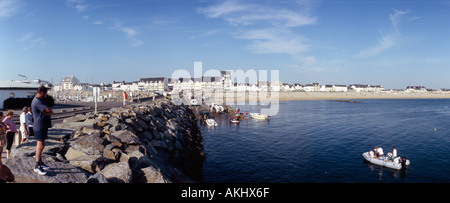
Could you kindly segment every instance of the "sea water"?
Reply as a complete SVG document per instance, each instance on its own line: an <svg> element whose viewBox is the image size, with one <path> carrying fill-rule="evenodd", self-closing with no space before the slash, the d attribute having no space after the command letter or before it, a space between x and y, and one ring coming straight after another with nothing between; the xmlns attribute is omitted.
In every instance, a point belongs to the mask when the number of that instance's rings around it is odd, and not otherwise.
<svg viewBox="0 0 450 203"><path fill-rule="evenodd" d="M230 124L227 114L215 115L218 127L201 126L206 159L203 166L205 182L214 183L241 183L319 183L402 182L418 182L422 183L439 182L450 183L450 99L367 99L357 103L337 102L328 100L308 101L291 101L281 102L278 114L266 120L249 119L240 121L239 125ZM396 147L399 156L404 156L412 162L405 170L395 170L367 163L362 156L364 152L372 150L375 146L382 147L385 154L392 151L392 147ZM242 113L258 112L263 106L232 106L240 109Z"/></svg>

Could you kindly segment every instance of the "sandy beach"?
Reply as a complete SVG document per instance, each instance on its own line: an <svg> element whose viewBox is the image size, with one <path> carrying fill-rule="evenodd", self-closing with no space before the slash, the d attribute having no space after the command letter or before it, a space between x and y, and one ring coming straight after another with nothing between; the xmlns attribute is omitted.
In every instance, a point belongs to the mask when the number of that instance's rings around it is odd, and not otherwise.
<svg viewBox="0 0 450 203"><path fill-rule="evenodd" d="M295 100L326 100L349 99L356 99L354 100L361 99L425 99L446 98L450 98L450 93L439 93L435 92L419 93L415 93L397 92L393 93L389 92L280 92L279 95L280 101Z"/></svg>
<svg viewBox="0 0 450 203"><path fill-rule="evenodd" d="M241 92L236 93L227 93L223 95L224 100L228 103L233 102L244 102L248 103L257 102L281 101L300 100L348 100L371 99L450 99L450 92L429 92L419 93L397 92L278 92L275 94L267 93L263 94L259 94L256 92L246 92L248 93Z"/></svg>

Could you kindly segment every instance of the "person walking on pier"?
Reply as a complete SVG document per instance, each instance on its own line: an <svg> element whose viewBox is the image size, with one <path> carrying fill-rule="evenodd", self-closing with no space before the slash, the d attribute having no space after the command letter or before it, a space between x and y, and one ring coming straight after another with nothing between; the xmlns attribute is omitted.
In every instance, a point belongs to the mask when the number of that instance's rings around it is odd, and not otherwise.
<svg viewBox="0 0 450 203"><path fill-rule="evenodd" d="M127 100L128 96L126 92L124 90L123 99L123 106L125 107L127 104Z"/></svg>
<svg viewBox="0 0 450 203"><path fill-rule="evenodd" d="M49 167L43 163L41 158L42 152L45 146L45 141L48 135L48 128L51 127L51 116L53 112L50 107L46 106L45 99L47 95L47 88L43 86L40 86L37 91L36 97L33 100L31 106L33 114L34 123L33 124L33 128L35 136L37 142L36 147L36 163L34 167L34 171L40 175L44 175L47 173L44 171L49 169Z"/></svg>

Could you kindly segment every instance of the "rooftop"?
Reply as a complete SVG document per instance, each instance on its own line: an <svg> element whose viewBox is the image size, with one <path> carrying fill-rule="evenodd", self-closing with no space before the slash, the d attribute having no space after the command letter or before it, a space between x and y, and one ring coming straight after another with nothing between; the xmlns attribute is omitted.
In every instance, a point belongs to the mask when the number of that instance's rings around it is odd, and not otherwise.
<svg viewBox="0 0 450 203"><path fill-rule="evenodd" d="M27 83L15 82L11 80L0 80L0 89L31 89L38 90L36 89L40 86L39 85L29 84Z"/></svg>

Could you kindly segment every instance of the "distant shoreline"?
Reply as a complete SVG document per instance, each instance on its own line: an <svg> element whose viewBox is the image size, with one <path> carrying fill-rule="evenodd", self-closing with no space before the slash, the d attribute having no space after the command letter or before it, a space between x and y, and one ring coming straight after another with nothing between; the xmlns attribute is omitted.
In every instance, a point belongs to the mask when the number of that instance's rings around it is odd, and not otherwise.
<svg viewBox="0 0 450 203"><path fill-rule="evenodd" d="M224 97L225 101L231 101L240 102L244 102L248 103L257 101L258 102L282 101L299 100L348 100L371 99L450 99L450 93L444 92L432 92L416 93L398 92L394 93L388 92L278 92L278 96L274 94L272 98L270 93L261 97L262 96L257 94L258 93L246 92L244 97L244 93L240 93L230 94L229 97Z"/></svg>
<svg viewBox="0 0 450 203"><path fill-rule="evenodd" d="M450 93L398 93L376 92L280 92L279 97L280 101L297 100L326 100L349 99L409 99L436 99L440 98L444 99L445 98L450 99Z"/></svg>

